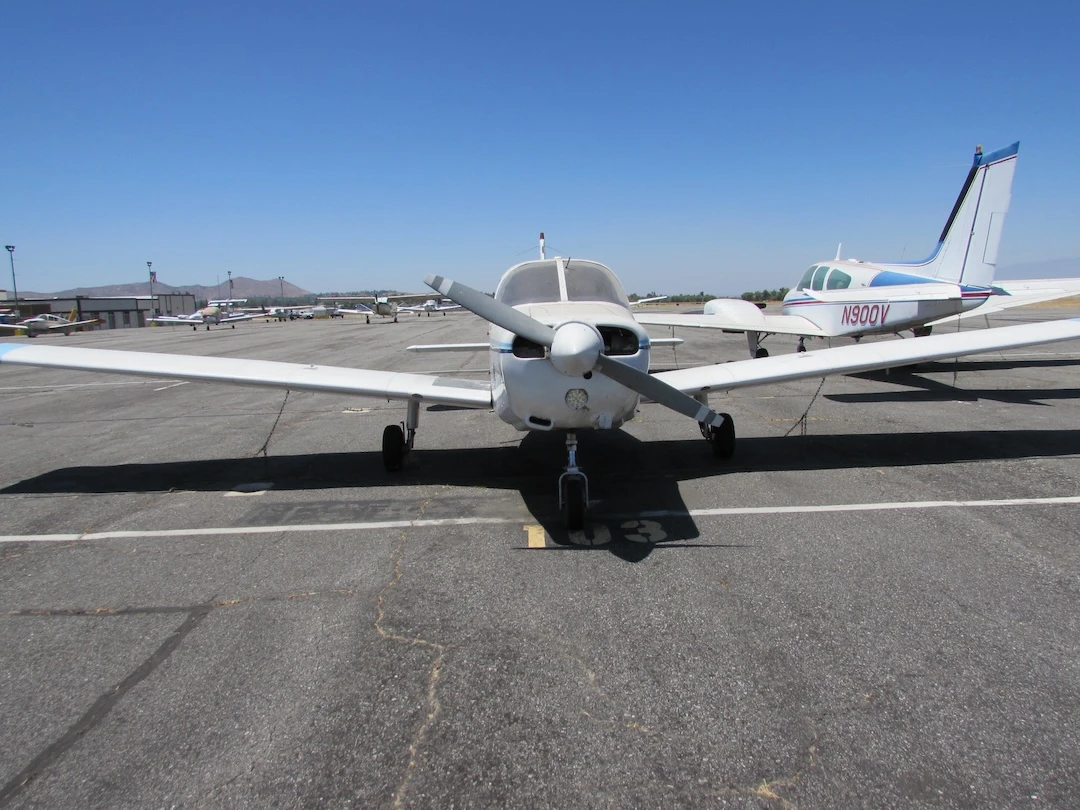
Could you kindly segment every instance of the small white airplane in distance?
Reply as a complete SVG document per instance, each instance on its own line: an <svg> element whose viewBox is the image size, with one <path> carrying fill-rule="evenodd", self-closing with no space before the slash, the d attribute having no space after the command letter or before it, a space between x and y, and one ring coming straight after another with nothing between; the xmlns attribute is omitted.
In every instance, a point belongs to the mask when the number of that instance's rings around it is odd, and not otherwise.
<svg viewBox="0 0 1080 810"><path fill-rule="evenodd" d="M208 331L212 325L223 325L227 324L234 328L236 323L256 319L259 315L246 312L237 312L232 309L234 304L245 303L247 299L223 299L209 302L207 307L200 309L193 313L179 316L159 316L147 319L147 322L170 324L175 325L180 324L192 326L193 330L197 330L199 325L204 325Z"/></svg>
<svg viewBox="0 0 1080 810"><path fill-rule="evenodd" d="M341 313L348 314L373 315L385 318L392 318L396 324L399 312L407 310L402 304L407 301L418 300L429 296L425 293L417 294L397 294L385 296L345 296L321 297L317 301L338 304L342 302L356 302L356 309L341 309ZM407 311L416 311L411 308Z"/></svg>
<svg viewBox="0 0 1080 810"><path fill-rule="evenodd" d="M425 311L429 317L434 312L442 312L444 316L449 311L459 310L463 308L456 304L445 304L439 299L430 298L420 305L410 306L399 306L399 311L404 311L415 312L419 318Z"/></svg>
<svg viewBox="0 0 1080 810"><path fill-rule="evenodd" d="M17 335L23 333L32 338L42 334L61 332L66 335L70 335L74 328L101 323L98 319L78 320L70 320L61 316L49 313L26 319L16 323L0 324L0 330L14 331Z"/></svg>
<svg viewBox="0 0 1080 810"><path fill-rule="evenodd" d="M805 337L861 337L868 334L897 333L910 329L918 338L929 334L934 326L972 316L988 314L1008 308L1080 294L1080 278L1009 281L994 281L997 257L1019 149L1018 142L987 155L977 146L973 162L932 254L922 261L885 263L836 258L813 264L785 297L781 315L766 314L754 303L738 299L713 299L705 304L703 315L650 313L637 316L643 324L721 329L746 333L751 357L768 357L768 350L759 345L762 338L774 334L799 336L798 350L803 352Z"/></svg>
<svg viewBox="0 0 1080 810"><path fill-rule="evenodd" d="M320 366L314 364L22 344L0 344L0 364L17 364L357 395L407 402L404 422L386 426L382 436L382 459L387 470L398 470L413 447L423 404L441 404L494 410L498 417L521 431L564 431L568 461L558 480L558 502L570 530L582 529L589 500L588 481L577 460L577 431L615 429L633 418L643 397L684 415L697 425L717 458L731 457L736 443L733 417L710 408L708 397L756 385L872 370L976 353L1080 338L1080 318L930 336L916 341L885 341L649 374L651 339L633 315L622 285L610 269L593 261L556 259L524 262L505 272L493 297L441 276L427 276L425 284L488 321L489 380L467 380L431 374Z"/></svg>

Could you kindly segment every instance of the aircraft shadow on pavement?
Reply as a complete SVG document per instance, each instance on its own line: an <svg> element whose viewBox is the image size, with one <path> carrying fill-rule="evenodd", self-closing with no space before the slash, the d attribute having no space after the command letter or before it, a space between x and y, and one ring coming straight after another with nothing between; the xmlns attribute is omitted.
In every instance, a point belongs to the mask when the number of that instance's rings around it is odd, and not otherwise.
<svg viewBox="0 0 1080 810"><path fill-rule="evenodd" d="M1044 405L1046 400L1067 400L1080 398L1080 389L1064 388L1015 389L1011 390L996 388L967 388L964 384L972 381L959 377L945 381L924 376L931 373L960 374L966 372L1069 367L1080 365L1080 359L1071 359L978 361L943 361L919 364L914 367L866 372L850 375L855 378L904 386L910 390L904 390L825 394L825 398L831 401L847 403L866 403L944 401L966 401L987 400L1013 404Z"/></svg>
<svg viewBox="0 0 1080 810"><path fill-rule="evenodd" d="M565 458L563 437L553 433L528 433L518 446L451 449L416 449L400 473L385 472L379 452L344 452L113 465L85 465L62 468L10 485L1 494L94 494L187 491L229 492L248 482L272 482L275 491L333 489L345 487L443 485L518 491L531 515L559 543L572 542L572 547L604 547L627 560L642 559L655 547L689 545L701 535L680 494L679 482L714 477L720 487L724 476L761 472L916 466L1080 454L1080 430L1003 430L741 438L734 458L726 462L715 460L702 438L642 441L622 431L580 434L579 461L590 478L590 526L583 537L568 537L557 504L556 482Z"/></svg>

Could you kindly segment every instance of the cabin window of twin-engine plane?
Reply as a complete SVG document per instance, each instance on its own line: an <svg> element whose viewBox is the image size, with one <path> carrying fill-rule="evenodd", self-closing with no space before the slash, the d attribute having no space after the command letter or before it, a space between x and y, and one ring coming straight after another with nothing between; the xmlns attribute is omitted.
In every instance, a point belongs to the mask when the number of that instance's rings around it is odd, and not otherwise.
<svg viewBox="0 0 1080 810"><path fill-rule="evenodd" d="M826 281L825 290L847 289L850 285L851 281L851 276L837 268L833 268Z"/></svg>

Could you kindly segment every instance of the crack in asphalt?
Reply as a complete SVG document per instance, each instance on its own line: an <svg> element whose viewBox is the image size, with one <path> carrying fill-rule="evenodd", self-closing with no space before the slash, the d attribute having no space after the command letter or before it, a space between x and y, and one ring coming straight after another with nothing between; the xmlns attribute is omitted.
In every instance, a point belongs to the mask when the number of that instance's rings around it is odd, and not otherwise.
<svg viewBox="0 0 1080 810"><path fill-rule="evenodd" d="M417 730L408 748L408 760L405 773L394 794L392 807L401 808L416 767L418 753L423 742L441 711L441 704L438 698L437 688L447 650L446 645L419 637L404 636L386 629L383 624L386 617L385 598L403 577L402 566L407 535L403 530L393 552L394 562L391 578L379 592L376 603L376 615L374 627L380 639L406 645L426 648L435 653L428 676L427 701L428 709L423 722ZM420 504L418 519L423 517L429 498Z"/></svg>
<svg viewBox="0 0 1080 810"><path fill-rule="evenodd" d="M183 621L152 654L122 680L99 697L83 715L58 739L43 750L20 772L0 788L0 807L6 807L25 790L43 771L60 758L86 734L94 729L133 688L156 670L180 645L189 633L196 629L214 609L214 604L210 602L184 607L138 608L120 609L37 611L11 611L5 615L57 615L62 616L167 613L181 613L186 615Z"/></svg>
<svg viewBox="0 0 1080 810"><path fill-rule="evenodd" d="M42 772L58 760L88 733L106 719L116 705L138 684L150 675L176 651L187 635L194 631L214 610L250 603L266 603L303 600L326 595L353 595L354 591L347 589L331 589L323 591L310 591L268 595L248 598L217 599L190 606L156 606L113 608L34 608L3 611L0 615L10 617L81 617L170 614L187 614L183 623L171 633L154 652L122 680L102 694L80 718L57 740L45 748L19 773L0 788L0 808L6 807L39 777Z"/></svg>

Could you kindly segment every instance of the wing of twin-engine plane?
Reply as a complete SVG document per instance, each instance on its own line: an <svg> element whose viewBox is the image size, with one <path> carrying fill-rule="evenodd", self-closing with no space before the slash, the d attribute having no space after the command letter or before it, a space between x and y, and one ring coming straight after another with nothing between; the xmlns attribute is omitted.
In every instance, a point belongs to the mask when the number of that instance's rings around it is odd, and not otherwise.
<svg viewBox="0 0 1080 810"><path fill-rule="evenodd" d="M419 399L426 403L482 408L492 407L491 388L487 381L466 380L423 374L347 368L330 366L232 358L17 344L0 344L0 364L15 364L186 380L347 394L397 400Z"/></svg>

